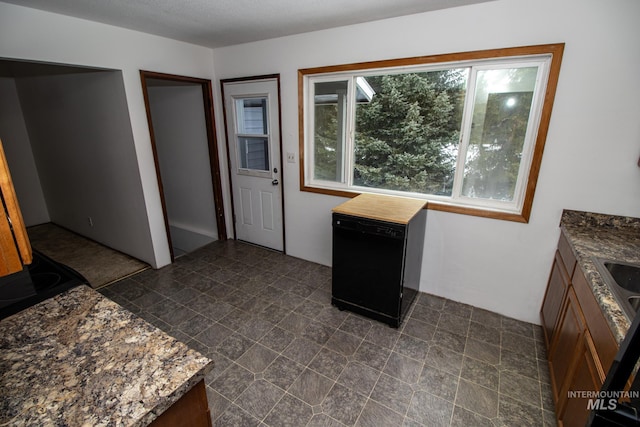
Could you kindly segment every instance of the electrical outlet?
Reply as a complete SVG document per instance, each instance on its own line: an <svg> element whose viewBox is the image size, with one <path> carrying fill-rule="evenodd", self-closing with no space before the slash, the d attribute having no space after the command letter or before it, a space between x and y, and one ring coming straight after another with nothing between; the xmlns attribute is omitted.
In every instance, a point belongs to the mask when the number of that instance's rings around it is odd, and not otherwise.
<svg viewBox="0 0 640 427"><path fill-rule="evenodd" d="M287 152L287 162L290 163L295 163L295 153L291 152Z"/></svg>

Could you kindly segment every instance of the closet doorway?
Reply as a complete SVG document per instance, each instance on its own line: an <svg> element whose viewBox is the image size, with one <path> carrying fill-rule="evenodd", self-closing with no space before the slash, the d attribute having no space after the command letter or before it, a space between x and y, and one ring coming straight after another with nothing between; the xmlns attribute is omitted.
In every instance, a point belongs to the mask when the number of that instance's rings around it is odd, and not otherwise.
<svg viewBox="0 0 640 427"><path fill-rule="evenodd" d="M172 260L216 240L226 240L226 231L222 199L222 195L212 99L212 86L210 80L151 72L141 70L141 79L164 217Z"/></svg>

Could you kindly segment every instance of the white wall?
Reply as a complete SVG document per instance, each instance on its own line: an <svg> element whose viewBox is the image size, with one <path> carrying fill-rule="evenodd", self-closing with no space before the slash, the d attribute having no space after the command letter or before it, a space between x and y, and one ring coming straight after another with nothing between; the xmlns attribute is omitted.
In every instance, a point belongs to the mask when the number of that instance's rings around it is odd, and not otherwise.
<svg viewBox="0 0 640 427"><path fill-rule="evenodd" d="M283 152L298 152L298 117L297 68L505 47L564 42L566 46L558 88L530 222L522 224L434 211L428 212L421 290L471 304L523 320L539 322L539 311L559 232L558 223L563 208L640 217L640 170L636 165L640 152L640 26L636 25L640 12L638 0L573 0L555 1L503 0L242 45L214 50L215 75L221 78L277 73L281 75ZM284 163L287 250L289 254L325 264L331 263L331 233L330 210L345 199L299 192L299 165ZM222 126L218 126L219 140L224 142ZM219 105L217 122L222 123Z"/></svg>
<svg viewBox="0 0 640 427"><path fill-rule="evenodd" d="M155 141L159 160L168 219L171 226L209 237L213 240L217 239L216 215L211 174L208 143L201 84L172 86L149 86L148 92L154 130Z"/></svg>
<svg viewBox="0 0 640 427"><path fill-rule="evenodd" d="M0 138L2 142L24 221L26 226L30 226L50 222L49 215L42 190L38 173L32 151L28 132L22 112L15 79L11 78L0 78Z"/></svg>
<svg viewBox="0 0 640 427"><path fill-rule="evenodd" d="M147 261L154 256L149 235L139 172L137 165L121 73L116 71L97 71L99 72L62 74L17 78L17 85L23 113L49 214L52 222L135 257Z"/></svg>
<svg viewBox="0 0 640 427"><path fill-rule="evenodd" d="M152 266L162 266L170 261L140 84L139 69L204 78L225 78L276 73L281 75L283 151L297 153L297 68L533 44L566 42L565 54L530 224L519 224L433 211L428 213L422 290L472 304L524 320L536 321L559 231L558 222L563 208L636 216L640 215L640 171L635 164L640 153L640 79L640 28L636 23L640 8L638 0L538 0L503 0L226 48L212 50L97 23L0 3L0 57L55 62L118 69L122 72L153 252ZM298 164L284 164L287 251L292 255L326 264L331 263L330 210L345 199L299 192ZM220 147L224 147L221 102L217 95L216 119ZM228 194L225 194L225 211L229 216ZM228 188L228 177L223 173L223 188Z"/></svg>
<svg viewBox="0 0 640 427"><path fill-rule="evenodd" d="M135 152L144 199L139 203L147 219L143 231L153 251L149 257L141 258L156 268L170 263L170 254L164 224L141 86L139 69L173 74L212 79L213 75L212 51L206 48L120 28L0 2L0 57L98 67L121 70L127 101Z"/></svg>

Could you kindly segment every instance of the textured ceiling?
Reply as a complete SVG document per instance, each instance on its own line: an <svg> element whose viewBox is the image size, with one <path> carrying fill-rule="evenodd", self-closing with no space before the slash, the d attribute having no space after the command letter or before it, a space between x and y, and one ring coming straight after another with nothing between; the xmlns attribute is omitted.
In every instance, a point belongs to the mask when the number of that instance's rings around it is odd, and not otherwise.
<svg viewBox="0 0 640 427"><path fill-rule="evenodd" d="M342 26L417 13L484 2L492 0L1 0L6 2L118 26L213 48Z"/></svg>

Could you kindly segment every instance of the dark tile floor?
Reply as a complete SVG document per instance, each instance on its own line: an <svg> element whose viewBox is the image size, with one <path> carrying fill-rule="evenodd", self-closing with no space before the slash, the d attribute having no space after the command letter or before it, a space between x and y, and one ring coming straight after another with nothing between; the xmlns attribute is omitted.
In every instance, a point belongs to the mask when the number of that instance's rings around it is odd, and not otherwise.
<svg viewBox="0 0 640 427"><path fill-rule="evenodd" d="M555 426L552 398L540 327L466 305L427 294L420 294L400 330L330 306L331 272L330 268L238 242L214 243L180 258L172 265L159 270L148 270L101 289L102 293L215 361L215 367L207 377L207 390L214 426L457 426Z"/></svg>

